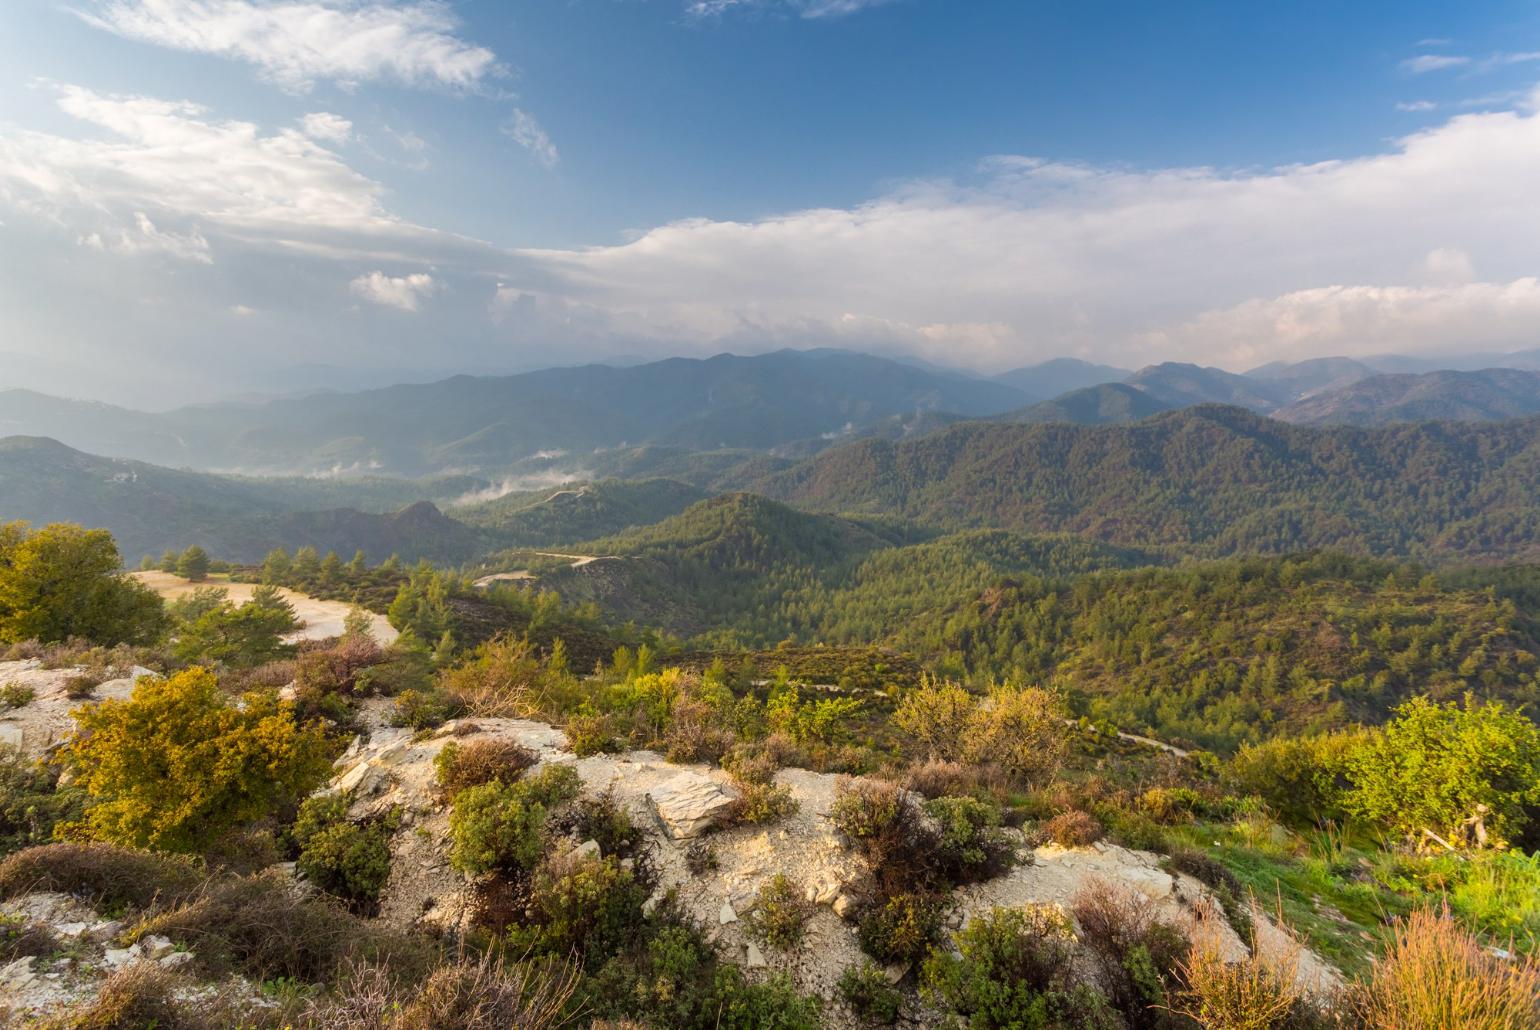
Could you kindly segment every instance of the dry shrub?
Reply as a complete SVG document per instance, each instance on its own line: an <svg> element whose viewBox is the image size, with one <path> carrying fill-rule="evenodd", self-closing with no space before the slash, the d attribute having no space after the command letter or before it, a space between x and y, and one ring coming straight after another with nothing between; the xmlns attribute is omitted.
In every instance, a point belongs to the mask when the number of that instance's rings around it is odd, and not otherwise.
<svg viewBox="0 0 1540 1030"><path fill-rule="evenodd" d="M0 965L4 965L26 956L38 957L50 954L59 948L59 942L45 924L31 923L22 918L6 916L0 916Z"/></svg>
<svg viewBox="0 0 1540 1030"><path fill-rule="evenodd" d="M543 687L547 674L529 640L503 635L481 644L466 661L439 674L438 685L443 690L463 698L470 714L486 718L532 718L543 710Z"/></svg>
<svg viewBox="0 0 1540 1030"><path fill-rule="evenodd" d="M734 744L737 738L731 730L721 725L721 715L717 708L690 694L683 694L674 702L668 723L662 735L666 759L671 762L719 762Z"/></svg>
<svg viewBox="0 0 1540 1030"><path fill-rule="evenodd" d="M1056 816L1043 825L1041 832L1048 839L1065 848L1086 847L1103 838L1104 829L1099 821L1088 813L1078 810L1070 810Z"/></svg>
<svg viewBox="0 0 1540 1030"><path fill-rule="evenodd" d="M176 904L196 890L204 878L200 865L192 859L129 849L101 843L59 843L23 849L0 862L0 897L8 898L35 891L55 891L89 898L97 907L147 909L158 904Z"/></svg>
<svg viewBox="0 0 1540 1030"><path fill-rule="evenodd" d="M998 767L932 759L912 764L904 772L902 782L910 790L931 799L947 796L979 796L998 797L1003 794L1005 786Z"/></svg>
<svg viewBox="0 0 1540 1030"><path fill-rule="evenodd" d="M1071 910L1080 928L1080 937L1089 948L1100 973L1100 982L1111 1003L1122 1012L1133 1027L1155 1027L1161 1025L1169 985L1189 944L1182 930L1159 918L1156 902L1141 892L1114 885L1099 877L1093 877L1074 897Z"/></svg>
<svg viewBox="0 0 1540 1030"><path fill-rule="evenodd" d="M799 805L789 788L769 782L747 782L740 780L736 783L739 794L727 811L724 821L726 825L750 824L759 825L770 823L794 814L798 810Z"/></svg>
<svg viewBox="0 0 1540 1030"><path fill-rule="evenodd" d="M1239 962L1227 962L1224 956L1222 916L1206 907L1194 921L1191 946L1178 968L1185 986L1176 999L1175 1011L1192 1019L1207 1030L1273 1030L1302 1022L1311 1005L1296 983L1299 954L1298 944L1267 958L1260 956L1253 940L1247 956Z"/></svg>
<svg viewBox="0 0 1540 1030"><path fill-rule="evenodd" d="M778 770L798 763L802 756L791 738L783 734L774 734L760 740L739 742L721 759L721 765L741 783L770 783Z"/></svg>
<svg viewBox="0 0 1540 1030"><path fill-rule="evenodd" d="M331 646L307 649L298 655L294 663L296 698L302 705L312 704L329 695L354 693L363 671L384 661L383 651L371 636L360 634L344 636Z"/></svg>
<svg viewBox="0 0 1540 1030"><path fill-rule="evenodd" d="M938 886L935 856L940 843L937 829L908 792L895 784L871 779L842 778L837 783L831 818L835 827L867 860L878 894L884 898L911 891L926 890Z"/></svg>
<svg viewBox="0 0 1540 1030"><path fill-rule="evenodd" d="M97 687L103 682L105 678L90 674L80 674L66 678L63 685L65 697L70 700L87 700L93 698Z"/></svg>
<svg viewBox="0 0 1540 1030"><path fill-rule="evenodd" d="M1054 693L1038 688L995 687L982 704L976 707L969 718L960 757L968 761L998 763L1013 779L1026 784L1037 784L1052 781L1069 747L1062 699Z"/></svg>
<svg viewBox="0 0 1540 1030"><path fill-rule="evenodd" d="M337 998L312 1004L299 1024L307 1030L509 1030L542 1030L567 1023L564 1013L577 985L578 973L569 962L503 964L489 955L477 961L461 961L438 967L423 984L403 988L394 968L358 964L350 968Z"/></svg>
<svg viewBox="0 0 1540 1030"><path fill-rule="evenodd" d="M298 896L280 874L266 874L211 883L195 899L140 923L139 935L161 934L197 952L198 964L215 976L235 971L255 981L281 977L305 983L323 983L333 980L341 967L352 961L378 961L387 955L403 969L426 964L426 951L418 941L389 935L352 915L331 899Z"/></svg>
<svg viewBox="0 0 1540 1030"><path fill-rule="evenodd" d="M536 753L513 740L502 738L486 738L462 744L452 741L445 744L435 759L438 788L443 797L451 799L463 789L494 781L512 783L539 761Z"/></svg>
<svg viewBox="0 0 1540 1030"><path fill-rule="evenodd" d="M1388 948L1368 980L1355 991L1354 1004L1367 1026L1459 1028L1463 1030L1515 1030L1540 1026L1540 962L1531 957L1502 961L1489 952L1445 910L1441 912L1423 910L1414 913L1394 929Z"/></svg>
<svg viewBox="0 0 1540 1030"><path fill-rule="evenodd" d="M297 665L296 661L284 659L265 663L246 669L227 669L221 677L221 687L231 693L237 695L251 691L278 690L295 681Z"/></svg>
<svg viewBox="0 0 1540 1030"><path fill-rule="evenodd" d="M188 986L187 980L150 963L137 962L115 971L100 986L97 996L40 1025L41 1030L128 1030L132 1028L152 1028L156 1030L212 1030L216 1025L199 1006L177 1000L177 992Z"/></svg>

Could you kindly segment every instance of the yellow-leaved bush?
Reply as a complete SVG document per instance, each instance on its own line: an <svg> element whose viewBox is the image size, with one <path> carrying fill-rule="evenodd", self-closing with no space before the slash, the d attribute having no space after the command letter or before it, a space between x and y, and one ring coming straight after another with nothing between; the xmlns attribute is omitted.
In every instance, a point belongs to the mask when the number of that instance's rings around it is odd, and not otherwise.
<svg viewBox="0 0 1540 1030"><path fill-rule="evenodd" d="M299 725L291 703L280 700L274 692L252 692L234 700L221 691L214 673L195 667L166 678L142 677L128 700L110 700L74 711L79 730L61 757L89 798L83 822L70 829L89 837L120 845L190 853L204 852L232 831L262 820L294 804L323 782L329 771L325 740L318 724Z"/></svg>

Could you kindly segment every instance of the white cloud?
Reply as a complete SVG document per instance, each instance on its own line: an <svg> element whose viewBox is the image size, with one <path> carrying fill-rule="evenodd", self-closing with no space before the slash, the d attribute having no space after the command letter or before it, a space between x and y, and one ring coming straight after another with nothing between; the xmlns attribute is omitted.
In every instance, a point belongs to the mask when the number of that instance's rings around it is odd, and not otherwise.
<svg viewBox="0 0 1540 1030"><path fill-rule="evenodd" d="M1271 357L1309 356L1294 347L1331 344L1330 336L1271 332L1277 321L1252 318L1256 333L1242 348L1218 320L1195 321L1201 312L1230 310L1262 298L1310 296L1358 302L1356 290L1443 289L1481 269L1491 288L1469 283L1439 321L1418 316L1455 347L1467 336L1487 336L1476 314L1486 304L1517 310L1500 284L1520 281L1540 263L1540 207L1533 203L1533 184L1540 176L1540 117L1524 104L1521 109L1465 114L1396 142L1386 153L1353 159L1248 171L1189 168L1134 170L1005 157L986 162L976 182L915 182L856 207L801 210L752 221L684 220L653 229L622 245L575 250L522 252L550 277L542 293L609 314L611 324L677 349L829 342L896 350L988 369L1064 353L1092 353L1104 361L1131 362L1177 358L1233 365L1274 347ZM1410 306L1397 298L1376 323L1387 325ZM1433 345L1432 329L1410 335L1407 345Z"/></svg>
<svg viewBox="0 0 1540 1030"><path fill-rule="evenodd" d="M1470 64L1471 60L1468 56L1454 55L1424 54L1401 61L1401 68L1413 74L1422 74L1464 66Z"/></svg>
<svg viewBox="0 0 1540 1030"><path fill-rule="evenodd" d="M144 212L134 212L132 228L126 226L113 230L91 232L81 238L82 244L95 250L129 256L149 254L162 254L184 260L208 264L212 262L209 245L206 239L196 230L186 234L179 234L158 229Z"/></svg>
<svg viewBox="0 0 1540 1030"><path fill-rule="evenodd" d="M243 60L258 67L269 78L288 89L302 91L325 79L347 86L386 78L412 85L434 85L462 89L473 88L500 70L493 51L457 38L459 23L448 4L437 0L397 3L380 0L105 0L80 13L89 23L125 37L170 48Z"/></svg>
<svg viewBox="0 0 1540 1030"><path fill-rule="evenodd" d="M353 125L347 118L327 112L315 112L304 115L301 121L302 131L308 136L319 141L335 143L344 143L352 137Z"/></svg>
<svg viewBox="0 0 1540 1030"><path fill-rule="evenodd" d="M1434 110L1437 106L1434 102L1426 100L1416 100L1418 101L1401 102L1397 102L1395 106L1397 110L1405 112L1425 112Z"/></svg>
<svg viewBox="0 0 1540 1030"><path fill-rule="evenodd" d="M1457 346L1461 351L1506 350L1533 345L1540 322L1540 279L1525 277L1508 282L1417 287L1333 286L1299 291L1272 298L1252 300L1231 308L1207 312L1171 330L1151 335L1151 346L1180 349L1198 346L1223 356L1235 367L1264 362L1283 355L1340 354L1365 357L1394 352L1405 353L1447 350Z"/></svg>
<svg viewBox="0 0 1540 1030"><path fill-rule="evenodd" d="M553 168L559 161L558 151L541 124L530 113L515 107L509 120L504 123L502 131L521 146L530 151L541 164L548 168Z"/></svg>
<svg viewBox="0 0 1540 1030"><path fill-rule="evenodd" d="M421 300L435 293L440 285L434 277L426 273L415 273L393 278L380 271L375 271L351 280L350 290L355 294L376 304L410 312L416 311Z"/></svg>

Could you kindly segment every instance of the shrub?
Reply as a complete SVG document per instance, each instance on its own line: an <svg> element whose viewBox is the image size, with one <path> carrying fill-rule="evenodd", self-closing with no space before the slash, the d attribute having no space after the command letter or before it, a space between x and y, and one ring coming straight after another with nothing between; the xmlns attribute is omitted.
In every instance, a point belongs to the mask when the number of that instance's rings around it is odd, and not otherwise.
<svg viewBox="0 0 1540 1030"><path fill-rule="evenodd" d="M882 970L869 961L846 967L836 985L840 997L853 1012L865 1021L885 1025L896 1023L902 1007L902 995L890 982Z"/></svg>
<svg viewBox="0 0 1540 1030"><path fill-rule="evenodd" d="M463 789L496 781L511 784L539 761L534 752L512 740L501 738L487 738L473 741L463 745L453 741L447 742L435 757L436 782L442 796L452 799Z"/></svg>
<svg viewBox="0 0 1540 1030"><path fill-rule="evenodd" d="M329 647L303 650L296 659L295 668L296 699L313 705L322 697L336 694L349 695L365 693L363 672L384 662L384 653L372 637L362 634L348 634Z"/></svg>
<svg viewBox="0 0 1540 1030"><path fill-rule="evenodd" d="M531 718L540 713L542 690L547 674L528 639L504 635L481 643L467 659L440 674L439 687L464 699L471 714L482 717Z"/></svg>
<svg viewBox="0 0 1540 1030"><path fill-rule="evenodd" d="M376 961L388 956L404 976L426 972L427 952L419 945L376 929L329 898L299 896L281 874L269 873L214 881L184 903L139 923L137 935L161 934L195 952L198 964L213 977L235 972L255 981L283 978L306 984L334 983L346 963Z"/></svg>
<svg viewBox="0 0 1540 1030"><path fill-rule="evenodd" d="M283 641L283 635L297 627L293 607L269 587L261 587L246 603L236 606L225 600L223 591L218 591L219 601L178 624L173 651L180 661L235 667L256 666L292 653L294 649Z"/></svg>
<svg viewBox="0 0 1540 1030"><path fill-rule="evenodd" d="M186 980L155 965L141 962L131 964L115 971L102 983L95 998L81 1003L55 1019L41 1021L38 1030L125 1030L129 1028L153 1028L157 1030L212 1030L217 1024L204 1016L196 1002L184 1001L179 998L189 985Z"/></svg>
<svg viewBox="0 0 1540 1030"><path fill-rule="evenodd" d="M941 935L948 906L947 899L936 895L913 893L899 893L882 902L866 906L859 918L858 938L864 951L879 961L886 963L912 963L922 961Z"/></svg>
<svg viewBox="0 0 1540 1030"><path fill-rule="evenodd" d="M1158 822L1172 824L1190 821L1203 807L1203 797L1189 787L1153 787L1141 794L1138 800L1139 808Z"/></svg>
<svg viewBox="0 0 1540 1030"><path fill-rule="evenodd" d="M1190 950L1178 967L1185 986L1176 999L1175 1011L1196 1021L1201 1026L1218 1030L1270 1030L1303 1021L1312 1007L1295 983L1298 951L1285 952L1270 959L1261 957L1254 945L1243 960L1231 963L1224 958L1222 936L1212 911L1202 914L1195 924Z"/></svg>
<svg viewBox="0 0 1540 1030"><path fill-rule="evenodd" d="M84 792L74 788L58 789L59 771L53 766L30 759L14 748L0 746L0 855L9 854L20 848L45 843L53 839L55 827L78 820L83 812Z"/></svg>
<svg viewBox="0 0 1540 1030"><path fill-rule="evenodd" d="M1061 813L1044 824L1041 831L1046 838L1064 848L1086 847L1101 839L1105 832L1100 822L1093 816L1083 811L1076 809Z"/></svg>
<svg viewBox="0 0 1540 1030"><path fill-rule="evenodd" d="M745 927L751 936L769 948L780 951L790 951L800 944L813 907L804 897L800 888L786 875L778 873L759 887L754 906L745 919Z"/></svg>
<svg viewBox="0 0 1540 1030"><path fill-rule="evenodd" d="M458 1030L542 1030L567 1025L566 1010L577 983L577 972L567 963L504 963L489 954L477 961L459 961L438 967L423 984L403 988L394 970L383 966L356 966L348 971L337 997L312 1002L299 1023L306 1030Z"/></svg>
<svg viewBox="0 0 1540 1030"><path fill-rule="evenodd" d="M390 842L397 823L395 812L384 818L358 823L348 820L348 799L339 793L312 797L302 805L292 833L299 850L297 869L315 886L361 911L368 912L374 909L391 872Z"/></svg>
<svg viewBox="0 0 1540 1030"><path fill-rule="evenodd" d="M1157 1027L1163 1025L1169 989L1188 946L1185 934L1175 926L1159 919L1154 901L1138 891L1113 886L1102 879L1093 879L1077 893L1072 902L1073 915L1101 973L1100 980L1111 1002L1134 1027Z"/></svg>
<svg viewBox="0 0 1540 1030"><path fill-rule="evenodd" d="M1002 874L1014 863L1016 855L1014 848L1000 830L1001 814L998 806L966 797L942 797L926 803L923 809L941 827L935 860L942 876L953 885L983 881Z"/></svg>
<svg viewBox="0 0 1540 1030"><path fill-rule="evenodd" d="M578 757L586 757L596 754L620 751L620 743L617 739L611 717L591 711L582 711L567 718L563 727L570 748Z"/></svg>
<svg viewBox="0 0 1540 1030"><path fill-rule="evenodd" d="M995 762L1021 783L1031 784L1046 782L1058 771L1066 752L1068 735L1066 731L1062 701L1057 695L1038 688L997 687L991 691L985 702L977 707L969 720L963 739L963 759L973 762Z"/></svg>
<svg viewBox="0 0 1540 1030"><path fill-rule="evenodd" d="M464 702L456 696L436 689L426 690L406 689L396 697L392 721L393 725L420 730L435 728L450 720L466 713Z"/></svg>
<svg viewBox="0 0 1540 1030"><path fill-rule="evenodd" d="M912 765L905 772L903 782L907 789L931 799L947 796L968 796L997 797L1003 794L1004 786L997 767L951 761L930 760Z"/></svg>
<svg viewBox="0 0 1540 1030"><path fill-rule="evenodd" d="M951 763L962 757L967 745L969 725L975 716L976 700L962 687L948 681L938 681L927 677L918 688L906 693L891 717L891 725L903 741L905 750L921 758Z"/></svg>
<svg viewBox="0 0 1540 1030"><path fill-rule="evenodd" d="M708 839L696 838L687 846L685 855L686 867L693 876L701 876L720 868L720 862L714 846Z"/></svg>
<svg viewBox="0 0 1540 1030"><path fill-rule="evenodd" d="M694 1025L706 1030L757 1030L764 1027L779 1030L819 1030L823 1025L820 1015L821 1006L818 998L799 996L785 975L777 974L760 983L750 983L735 965L719 965L716 970L702 1005L702 1017Z"/></svg>
<svg viewBox="0 0 1540 1030"><path fill-rule="evenodd" d="M1162 863L1168 871L1188 874L1210 888L1229 922L1238 934L1244 938L1252 935L1253 927L1245 887L1236 875L1220 862L1207 854L1191 849L1178 849Z"/></svg>
<svg viewBox="0 0 1540 1030"><path fill-rule="evenodd" d="M35 891L55 891L89 898L96 907L113 910L128 907L143 910L159 904L175 904L192 893L204 879L198 862L179 856L154 854L101 843L58 843L24 849L0 862L0 896L8 898Z"/></svg>
<svg viewBox="0 0 1540 1030"><path fill-rule="evenodd" d="M509 942L517 950L559 956L582 955L588 968L595 968L614 953L636 939L645 921L641 909L649 893L614 856L578 858L570 854L551 856L537 868L532 879L526 907L527 924L510 930Z"/></svg>
<svg viewBox="0 0 1540 1030"><path fill-rule="evenodd" d="M1087 988L1075 986L1072 980L1074 934L1068 919L1055 906L1032 906L1021 909L994 909L973 919L955 938L958 954L937 950L925 964L924 980L926 995L962 1014L970 1028L1097 1027L1113 1025L1100 998Z"/></svg>
<svg viewBox="0 0 1540 1030"><path fill-rule="evenodd" d="M60 755L89 797L84 826L89 835L112 843L184 852L202 851L240 826L266 818L310 793L329 773L325 741L317 728L297 726L290 706L271 694L247 694L235 704L221 692L213 674L194 668L165 679L145 677L138 682L129 701L110 700L76 712L78 731Z"/></svg>
<svg viewBox="0 0 1540 1030"><path fill-rule="evenodd" d="M798 810L799 805L789 788L771 783L749 782L740 781L736 784L739 794L727 813L727 822L760 825L770 823L794 814Z"/></svg>
<svg viewBox="0 0 1540 1030"><path fill-rule="evenodd" d="M1320 825L1330 821L1341 821L1346 813L1342 806L1343 794L1348 785L1346 778L1347 757L1366 735L1363 730L1351 730L1316 737L1282 738L1242 746L1225 770L1226 779L1238 792L1259 797L1281 819L1296 826Z"/></svg>
<svg viewBox="0 0 1540 1030"><path fill-rule="evenodd" d="M935 863L939 834L921 808L905 790L891 783L864 779L841 779L837 784L831 819L835 827L865 856L879 891L885 897L916 889L929 889L938 883L939 873Z"/></svg>
<svg viewBox="0 0 1540 1030"><path fill-rule="evenodd" d="M1397 717L1353 749L1346 760L1351 785L1344 802L1351 814L1420 840L1424 831L1432 831L1456 843L1483 846L1523 830L1530 806L1540 806L1540 728L1521 714L1497 702L1479 704L1468 694L1463 707L1416 698L1397 708Z"/></svg>
<svg viewBox="0 0 1540 1030"><path fill-rule="evenodd" d="M544 852L546 818L552 808L577 796L581 787L575 770L565 765L550 765L512 785L494 781L462 790L456 797L450 819L451 845L450 862L459 871L476 874L495 870L532 870Z"/></svg>
<svg viewBox="0 0 1540 1030"><path fill-rule="evenodd" d="M639 880L646 881L644 862L650 843L646 833L636 825L627 811L617 800L611 789L597 795L581 798L558 816L553 825L556 831L581 841L591 840L598 844L602 855L632 859Z"/></svg>
<svg viewBox="0 0 1540 1030"><path fill-rule="evenodd" d="M67 677L64 682L63 689L65 697L70 700L88 700L94 698L96 689L103 681L100 677L89 674L80 674Z"/></svg>
<svg viewBox="0 0 1540 1030"><path fill-rule="evenodd" d="M59 943L46 925L27 921L24 917L0 914L0 965L8 964L22 957L39 957L48 955L58 949Z"/></svg>
<svg viewBox="0 0 1540 1030"><path fill-rule="evenodd" d="M36 697L36 690L29 686L14 682L10 682L0 689L0 708L8 710L21 708L31 703Z"/></svg>
<svg viewBox="0 0 1540 1030"><path fill-rule="evenodd" d="M1512 1030L1540 1025L1540 962L1532 957L1503 960L1496 958L1446 912L1438 913L1421 909L1393 929L1387 948L1368 978L1353 994L1354 1006L1366 1025L1389 1027L1457 1027L1475 1030Z"/></svg>

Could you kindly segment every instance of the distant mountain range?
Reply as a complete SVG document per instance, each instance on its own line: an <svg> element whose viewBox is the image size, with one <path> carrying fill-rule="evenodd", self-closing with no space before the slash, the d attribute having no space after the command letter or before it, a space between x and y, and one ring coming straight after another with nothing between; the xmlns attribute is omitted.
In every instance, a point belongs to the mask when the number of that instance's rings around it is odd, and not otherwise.
<svg viewBox="0 0 1540 1030"><path fill-rule="evenodd" d="M266 475L415 477L452 474L511 480L519 490L570 479L667 477L712 490L752 476L745 464L775 460L788 464L862 438L910 440L974 418L1098 425L1131 422L1175 408L1218 402L1309 424L1514 417L1540 411L1537 373L1507 369L1388 374L1384 368L1415 363L1414 359L1323 359L1263 366L1243 375L1185 363L1162 363L1134 371L1063 358L985 378L845 351L815 350L654 362L628 367L582 366L499 377L457 377L434 383L245 403L221 403L150 413L14 390L0 392L0 433L48 437L89 453L140 460L163 466ZM1540 360L1537 352L1510 356L1515 363Z"/></svg>

